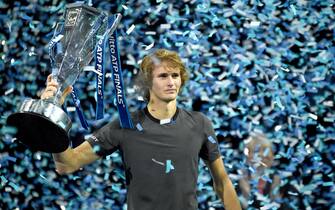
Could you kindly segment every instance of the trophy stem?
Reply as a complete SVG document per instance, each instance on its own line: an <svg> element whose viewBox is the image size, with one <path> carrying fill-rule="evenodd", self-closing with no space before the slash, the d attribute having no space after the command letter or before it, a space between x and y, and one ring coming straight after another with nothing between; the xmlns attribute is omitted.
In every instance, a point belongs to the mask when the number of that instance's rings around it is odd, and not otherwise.
<svg viewBox="0 0 335 210"><path fill-rule="evenodd" d="M54 95L53 104L54 104L60 107L62 106L61 100L62 94L61 88L60 86L57 90L55 97Z"/></svg>

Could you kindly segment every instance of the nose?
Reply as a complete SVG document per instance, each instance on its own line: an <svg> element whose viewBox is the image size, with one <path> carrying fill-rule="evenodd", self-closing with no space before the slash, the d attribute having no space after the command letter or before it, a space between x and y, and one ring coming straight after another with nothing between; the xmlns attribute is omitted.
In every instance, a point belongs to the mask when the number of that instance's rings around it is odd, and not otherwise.
<svg viewBox="0 0 335 210"><path fill-rule="evenodd" d="M174 80L171 74L170 76L169 74L168 79L168 84L169 86L173 86L174 84Z"/></svg>

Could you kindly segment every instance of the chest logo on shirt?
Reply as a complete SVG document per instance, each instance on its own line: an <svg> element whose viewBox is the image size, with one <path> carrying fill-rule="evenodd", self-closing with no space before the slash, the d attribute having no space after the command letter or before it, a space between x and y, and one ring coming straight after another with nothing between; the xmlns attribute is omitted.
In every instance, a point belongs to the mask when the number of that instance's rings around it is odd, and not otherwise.
<svg viewBox="0 0 335 210"><path fill-rule="evenodd" d="M211 143L216 144L216 140L211 136L208 136L208 139Z"/></svg>
<svg viewBox="0 0 335 210"><path fill-rule="evenodd" d="M172 161L170 160L166 160L166 163L161 162L156 160L153 158L152 157L152 161L158 164L166 167L165 173L169 173L173 170L175 169L173 165L172 166Z"/></svg>

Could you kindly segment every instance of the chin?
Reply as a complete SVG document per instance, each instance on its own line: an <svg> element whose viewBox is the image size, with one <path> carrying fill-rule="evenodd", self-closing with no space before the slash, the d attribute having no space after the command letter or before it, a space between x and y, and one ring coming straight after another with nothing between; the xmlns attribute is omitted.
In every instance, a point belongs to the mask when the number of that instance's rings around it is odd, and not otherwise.
<svg viewBox="0 0 335 210"><path fill-rule="evenodd" d="M172 96L163 98L161 99L166 102L170 102L176 100L176 96Z"/></svg>

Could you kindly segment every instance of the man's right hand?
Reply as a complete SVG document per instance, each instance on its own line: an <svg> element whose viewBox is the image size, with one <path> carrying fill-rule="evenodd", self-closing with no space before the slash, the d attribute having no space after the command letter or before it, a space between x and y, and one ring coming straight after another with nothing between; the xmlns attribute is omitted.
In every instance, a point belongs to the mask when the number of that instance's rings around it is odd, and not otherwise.
<svg viewBox="0 0 335 210"><path fill-rule="evenodd" d="M52 75L49 75L47 79L47 86L43 92L41 96L41 99L47 99L52 97L55 96L56 93L58 88L58 83L54 80L52 79ZM60 100L60 102L61 106L64 102L68 94L71 93L72 89L73 89L72 86L68 86L64 91Z"/></svg>

